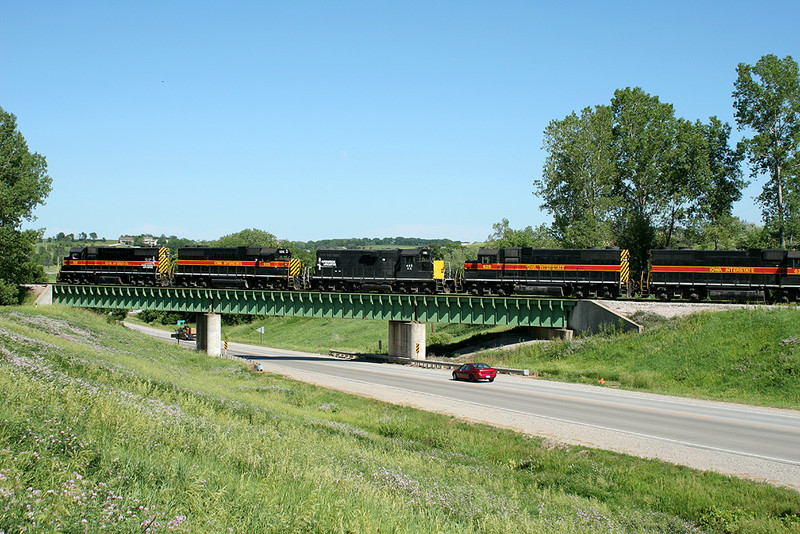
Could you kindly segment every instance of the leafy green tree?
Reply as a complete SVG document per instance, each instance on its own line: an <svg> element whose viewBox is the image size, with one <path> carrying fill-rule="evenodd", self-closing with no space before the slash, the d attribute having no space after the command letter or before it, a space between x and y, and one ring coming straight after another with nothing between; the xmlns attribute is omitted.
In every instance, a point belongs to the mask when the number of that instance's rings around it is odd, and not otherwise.
<svg viewBox="0 0 800 534"><path fill-rule="evenodd" d="M46 159L37 153L31 153L24 138L17 129L16 116L0 108L0 304L11 304L18 301L18 293L16 289L19 284L43 281L45 277L42 267L34 261L35 247L40 238L37 232L32 230L22 231L20 226L24 220L34 220L33 211L36 206L43 203L50 191L52 181L47 172Z"/></svg>
<svg viewBox="0 0 800 534"><path fill-rule="evenodd" d="M727 123L723 123L716 117L710 117L708 125L697 120L696 127L703 137L703 156L707 165L707 171L698 177L699 181L694 189L696 194L692 210L694 225L702 229L701 233L711 241L710 246L716 250L720 250L720 242L724 240L729 242L732 231L739 227L738 220L731 215L733 204L741 199L743 190L749 183L744 179L740 164L744 158L744 152L742 146L732 150L729 143L731 128Z"/></svg>
<svg viewBox="0 0 800 534"><path fill-rule="evenodd" d="M254 246L275 248L281 245L276 236L268 232L254 228L252 229L246 229L236 233L223 236L216 241L212 242L212 246L225 247L248 246Z"/></svg>
<svg viewBox="0 0 800 534"><path fill-rule="evenodd" d="M491 246L499 248L510 247L556 248L558 245L558 240L553 237L552 231L544 225L541 225L534 230L531 226L518 230L510 228L508 219L503 218L500 222L493 225L493 234L488 237L488 241Z"/></svg>
<svg viewBox="0 0 800 534"><path fill-rule="evenodd" d="M766 226L776 228L781 247L786 247L787 228L794 234L800 226L800 188L798 148L800 144L800 76L797 62L790 56L780 59L771 54L763 56L754 66L743 63L738 64L733 95L736 121L740 130L747 128L753 131L754 135L741 141L748 157L752 176L766 174L769 178L758 198Z"/></svg>
<svg viewBox="0 0 800 534"><path fill-rule="evenodd" d="M574 112L561 121L551 121L544 133L544 146L548 154L541 179L533 183L544 200L544 205L554 218L552 228L554 237L567 247L581 248L606 244L610 245L615 239L613 217L621 202L614 189L617 177L614 154L612 148L611 111L608 106L598 106L594 108L585 108L578 117Z"/></svg>
<svg viewBox="0 0 800 534"><path fill-rule="evenodd" d="M696 142L689 127L675 117L672 105L660 102L658 97L649 95L638 87L616 91L611 102L613 147L617 173L617 194L622 202L618 226L622 233L620 245L631 250L633 268L642 268L646 263L649 249L659 244L669 247L675 225L683 221L687 202L690 197L690 177L696 162L691 156L691 146ZM658 243L658 230L662 232Z"/></svg>
<svg viewBox="0 0 800 534"><path fill-rule="evenodd" d="M680 241L679 246L688 246L697 247L703 250L742 250L752 248L767 248L774 247L774 241L764 227L744 221L734 216L725 218L720 224L713 228L709 227L706 221L696 220L685 229L684 238Z"/></svg>

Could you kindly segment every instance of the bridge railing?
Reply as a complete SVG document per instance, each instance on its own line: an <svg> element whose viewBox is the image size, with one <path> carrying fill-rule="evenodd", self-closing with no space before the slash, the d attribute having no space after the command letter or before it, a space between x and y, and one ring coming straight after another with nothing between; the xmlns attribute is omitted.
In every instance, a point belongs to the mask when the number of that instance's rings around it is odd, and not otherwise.
<svg viewBox="0 0 800 534"><path fill-rule="evenodd" d="M567 326L568 317L577 302L563 299L540 299L524 297L479 297L464 295L383 294L298 292L218 289L111 286L79 286L56 284L53 288L53 303L81 307L155 310L206 313L286 316L454 323L562 328Z"/></svg>

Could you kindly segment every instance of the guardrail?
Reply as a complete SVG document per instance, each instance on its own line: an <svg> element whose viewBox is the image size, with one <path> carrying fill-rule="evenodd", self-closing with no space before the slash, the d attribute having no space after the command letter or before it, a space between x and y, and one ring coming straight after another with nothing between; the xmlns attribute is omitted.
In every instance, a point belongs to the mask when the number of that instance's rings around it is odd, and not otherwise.
<svg viewBox="0 0 800 534"><path fill-rule="evenodd" d="M328 354L331 356L344 359L353 359L402 364L425 368L445 368L454 369L460 367L464 363L445 362L434 360L418 360L410 358L376 354L366 354L330 349ZM494 367L498 373L518 375L526 376L530 376L530 369L524 369L500 368Z"/></svg>

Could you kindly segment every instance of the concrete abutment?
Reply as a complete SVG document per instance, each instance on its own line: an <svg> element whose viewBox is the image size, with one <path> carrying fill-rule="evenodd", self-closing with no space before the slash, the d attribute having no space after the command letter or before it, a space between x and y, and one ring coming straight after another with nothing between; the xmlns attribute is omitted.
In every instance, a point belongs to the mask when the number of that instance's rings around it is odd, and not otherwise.
<svg viewBox="0 0 800 534"><path fill-rule="evenodd" d="M197 322L196 341L196 350L206 352L212 356L221 356L221 315L214 313L196 313Z"/></svg>
<svg viewBox="0 0 800 534"><path fill-rule="evenodd" d="M392 356L405 357L417 360L426 360L426 329L424 323L399 321L389 321L389 333L388 354Z"/></svg>

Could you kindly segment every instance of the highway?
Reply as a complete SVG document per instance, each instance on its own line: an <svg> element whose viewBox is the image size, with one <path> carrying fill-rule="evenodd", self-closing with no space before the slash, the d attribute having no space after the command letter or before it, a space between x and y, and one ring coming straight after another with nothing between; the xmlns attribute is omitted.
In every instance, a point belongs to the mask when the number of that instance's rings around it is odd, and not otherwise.
<svg viewBox="0 0 800 534"><path fill-rule="evenodd" d="M268 371L324 386L451 415L469 420L507 427L560 442L597 447L745 477L800 489L800 411L781 410L624 391L605 387L563 383L502 374L492 383L454 382L447 369L432 369L340 359L285 350L229 343L228 355L259 363Z"/></svg>

